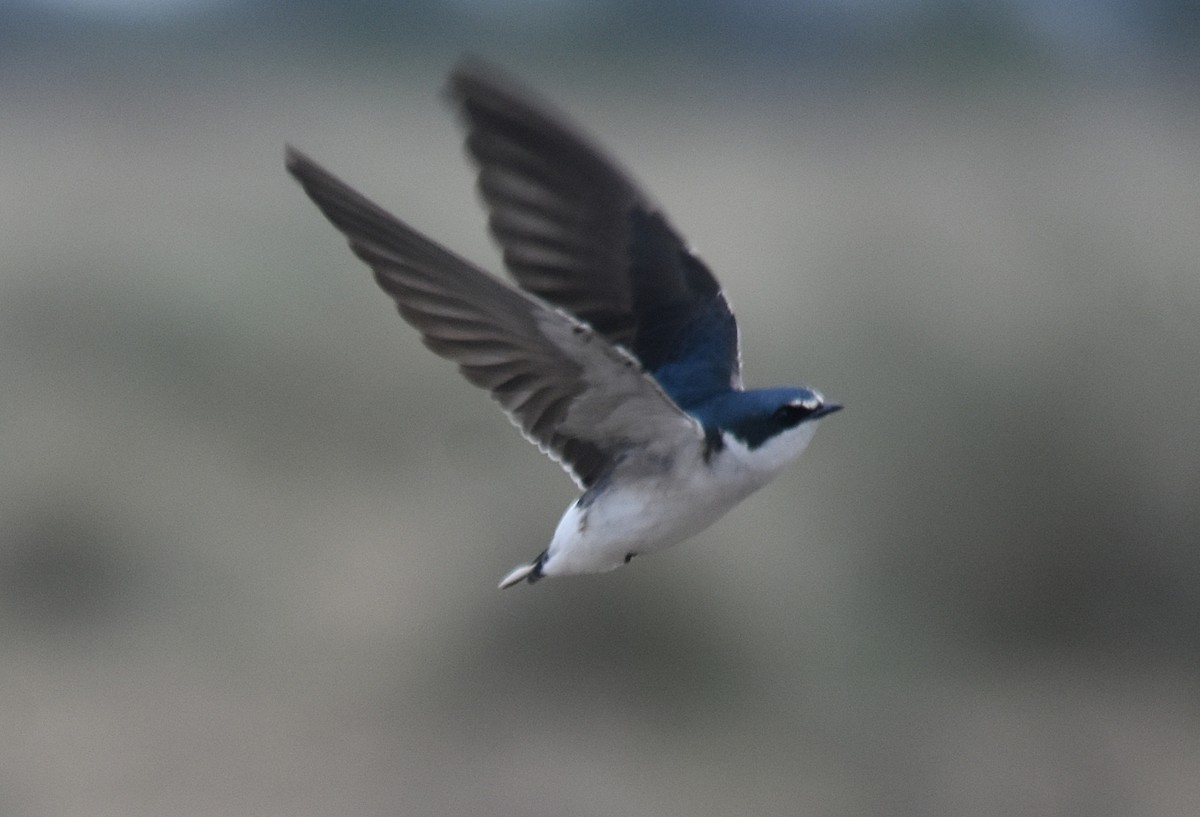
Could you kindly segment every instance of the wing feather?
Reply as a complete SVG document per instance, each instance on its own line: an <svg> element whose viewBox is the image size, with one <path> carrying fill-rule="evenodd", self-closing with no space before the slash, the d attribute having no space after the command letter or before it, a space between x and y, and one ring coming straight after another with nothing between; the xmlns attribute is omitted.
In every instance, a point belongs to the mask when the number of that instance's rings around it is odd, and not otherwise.
<svg viewBox="0 0 1200 817"><path fill-rule="evenodd" d="M479 168L478 187L489 210L489 228L502 250L506 268L523 289L532 292L592 325L611 342L630 350L679 404L742 386L736 320L715 278L624 171L560 115L492 67L469 60L452 72L447 91L459 108L467 128L466 149Z"/></svg>
<svg viewBox="0 0 1200 817"><path fill-rule="evenodd" d="M354 253L371 267L380 286L393 298L402 317L419 331L427 348L456 363L468 381L487 390L528 438L564 466L582 487L589 487L624 453L634 449L652 455L657 450L704 441L699 423L680 409L629 354L611 344L586 324L543 301L488 274L425 237L374 204L296 150L288 148L286 166L325 215L346 236Z"/></svg>

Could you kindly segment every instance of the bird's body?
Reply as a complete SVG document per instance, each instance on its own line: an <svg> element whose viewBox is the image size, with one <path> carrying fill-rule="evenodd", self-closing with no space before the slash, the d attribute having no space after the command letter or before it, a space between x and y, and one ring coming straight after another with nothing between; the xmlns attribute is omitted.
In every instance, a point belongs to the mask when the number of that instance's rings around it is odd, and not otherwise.
<svg viewBox="0 0 1200 817"><path fill-rule="evenodd" d="M656 551L686 540L711 525L739 502L775 477L787 463L799 456L811 438L816 424L807 424L797 435L771 441L769 452L755 452L728 434L720 451L712 451L703 443L653 457L636 458L626 467L618 465L609 484L601 484L595 492L585 492L567 508L541 561L518 567L501 582L502 588L529 576L536 563L541 575L554 576L607 571L628 563L633 556Z"/></svg>
<svg viewBox="0 0 1200 817"><path fill-rule="evenodd" d="M736 321L714 277L624 173L566 124L490 70L465 64L451 76L450 95L458 102L468 126L467 148L480 167L479 187L491 211L490 226L519 289L496 279L391 216L298 152L288 149L288 168L331 221L346 234L355 253L373 268L378 282L435 353L455 361L468 381L487 389L526 436L565 467L584 491L566 510L546 550L502 579L501 588L540 577L609 571L636 556L676 544L706 528L803 452L820 418L840 408L807 387L743 390Z"/></svg>

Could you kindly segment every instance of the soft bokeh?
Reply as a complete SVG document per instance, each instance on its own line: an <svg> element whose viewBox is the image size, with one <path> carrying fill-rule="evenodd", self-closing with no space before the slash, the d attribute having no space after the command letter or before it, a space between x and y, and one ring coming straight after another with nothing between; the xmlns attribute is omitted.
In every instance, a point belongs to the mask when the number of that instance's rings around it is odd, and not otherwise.
<svg viewBox="0 0 1200 817"><path fill-rule="evenodd" d="M686 12L628 2L291 3L63 3L16 3L0 13L0 704L0 813L9 817L408 815L1189 815L1200 813L1200 132L1194 14L1181 4L1043 4L819 2L800 13L785 3L701 2ZM645 184L722 279L740 316L749 384L811 383L849 408L825 422L802 462L694 541L611 574L496 592L495 580L543 547L574 487L448 365L427 352L282 167L289 141L437 239L500 273L440 82L464 51L492 58L570 112Z"/></svg>

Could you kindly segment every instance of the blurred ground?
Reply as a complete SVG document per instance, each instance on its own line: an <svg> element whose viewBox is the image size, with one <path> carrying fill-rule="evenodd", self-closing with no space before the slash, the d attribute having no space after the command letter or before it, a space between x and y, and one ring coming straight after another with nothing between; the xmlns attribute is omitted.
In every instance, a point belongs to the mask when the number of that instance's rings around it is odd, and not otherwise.
<svg viewBox="0 0 1200 817"><path fill-rule="evenodd" d="M491 53L577 118L643 181L723 280L739 312L750 385L809 382L849 407L824 425L802 462L695 541L612 574L496 593L496 578L543 547L573 487L442 361L428 353L282 169L283 143L292 142L431 235L498 272L452 118L435 93L458 49L383 62L263 56L96 52L12 61L0 85L0 722L0 813L7 815L794 815L1186 815L1200 810L1200 423L1200 229L1200 126L1192 87L1023 71L945 84L889 75L828 89L775 68L610 60L571 65Z"/></svg>

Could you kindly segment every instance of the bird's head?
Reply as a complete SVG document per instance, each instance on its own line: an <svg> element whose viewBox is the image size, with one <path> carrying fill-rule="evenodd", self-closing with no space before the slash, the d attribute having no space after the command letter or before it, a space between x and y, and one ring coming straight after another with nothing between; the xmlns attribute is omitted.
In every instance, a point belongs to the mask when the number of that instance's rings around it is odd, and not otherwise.
<svg viewBox="0 0 1200 817"><path fill-rule="evenodd" d="M811 439L819 419L842 408L840 404L829 402L817 390L801 387L780 387L728 393L714 400L697 414L706 427L717 430L726 444L742 449L746 458L768 471L776 471L801 454Z"/></svg>

